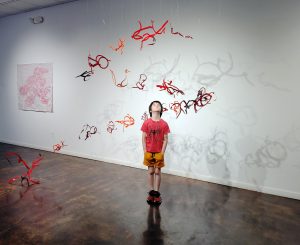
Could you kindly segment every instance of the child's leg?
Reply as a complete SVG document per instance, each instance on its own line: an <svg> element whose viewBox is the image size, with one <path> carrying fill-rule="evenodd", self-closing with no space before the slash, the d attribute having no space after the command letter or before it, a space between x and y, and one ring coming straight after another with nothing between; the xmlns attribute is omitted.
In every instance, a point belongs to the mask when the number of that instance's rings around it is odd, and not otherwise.
<svg viewBox="0 0 300 245"><path fill-rule="evenodd" d="M151 189L152 191L154 188L154 171L155 173L154 167L148 167L148 182Z"/></svg>
<svg viewBox="0 0 300 245"><path fill-rule="evenodd" d="M159 191L161 180L161 169L159 168L155 168L155 182L154 189L155 191Z"/></svg>

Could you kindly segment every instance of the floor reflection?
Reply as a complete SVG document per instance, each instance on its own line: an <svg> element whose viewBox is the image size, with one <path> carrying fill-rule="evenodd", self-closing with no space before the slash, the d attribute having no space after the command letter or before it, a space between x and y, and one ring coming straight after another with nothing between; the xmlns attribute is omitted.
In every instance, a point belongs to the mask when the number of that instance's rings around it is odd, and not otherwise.
<svg viewBox="0 0 300 245"><path fill-rule="evenodd" d="M143 232L143 243L144 245L153 244L157 245L164 244L164 234L160 227L161 223L161 217L159 207L151 206L149 206L147 221L147 226L148 224L147 230Z"/></svg>

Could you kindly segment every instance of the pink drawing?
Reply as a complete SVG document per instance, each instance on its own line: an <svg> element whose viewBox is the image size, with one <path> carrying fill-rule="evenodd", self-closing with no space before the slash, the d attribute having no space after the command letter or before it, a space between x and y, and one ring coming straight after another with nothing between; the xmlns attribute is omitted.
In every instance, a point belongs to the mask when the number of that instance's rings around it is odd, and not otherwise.
<svg viewBox="0 0 300 245"><path fill-rule="evenodd" d="M28 110L48 112L52 112L53 110L52 92L53 88L52 81L52 64L48 64L28 64L18 65L17 69L18 77L18 89L19 109L24 110Z"/></svg>

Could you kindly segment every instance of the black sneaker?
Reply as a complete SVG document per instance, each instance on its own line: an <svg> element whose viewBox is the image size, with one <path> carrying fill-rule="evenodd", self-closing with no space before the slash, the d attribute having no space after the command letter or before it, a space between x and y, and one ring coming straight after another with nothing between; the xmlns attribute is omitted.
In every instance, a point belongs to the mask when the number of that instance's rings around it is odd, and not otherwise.
<svg viewBox="0 0 300 245"><path fill-rule="evenodd" d="M156 191L155 190L153 204L159 206L162 202L162 200L160 192Z"/></svg>
<svg viewBox="0 0 300 245"><path fill-rule="evenodd" d="M147 203L149 204L153 204L154 200L155 191L154 190L150 190L152 191L149 191L148 195L149 193L149 195L147 199Z"/></svg>

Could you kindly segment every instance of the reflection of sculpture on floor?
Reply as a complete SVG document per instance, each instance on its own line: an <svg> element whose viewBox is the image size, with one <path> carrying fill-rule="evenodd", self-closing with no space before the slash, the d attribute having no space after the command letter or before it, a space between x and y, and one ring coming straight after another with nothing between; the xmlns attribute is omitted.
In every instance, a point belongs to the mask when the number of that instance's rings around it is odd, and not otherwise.
<svg viewBox="0 0 300 245"><path fill-rule="evenodd" d="M31 167L27 164L25 160L23 160L21 156L18 154L14 152L7 152L5 155L5 156L9 163L11 163L8 158L8 157L12 156L16 156L18 161L18 163L22 163L27 169L27 172L20 176L16 176L9 179L8 182L10 185L18 179L21 179L21 183L23 186L23 180L26 180L29 187L30 183L34 184L38 184L41 182L38 180L32 179L31 176L32 173L34 168L36 168L40 163L40 161L44 158L40 155L42 154L39 154L39 157L32 161Z"/></svg>
<svg viewBox="0 0 300 245"><path fill-rule="evenodd" d="M148 226L146 231L143 232L143 244L154 244L158 245L160 244L164 244L163 238L164 234L160 227L161 219L160 211L158 207L149 206L147 221Z"/></svg>
<svg viewBox="0 0 300 245"><path fill-rule="evenodd" d="M0 179L0 199L1 197L1 196L13 191L15 191L17 187L13 185L7 185L9 184L2 182Z"/></svg>

